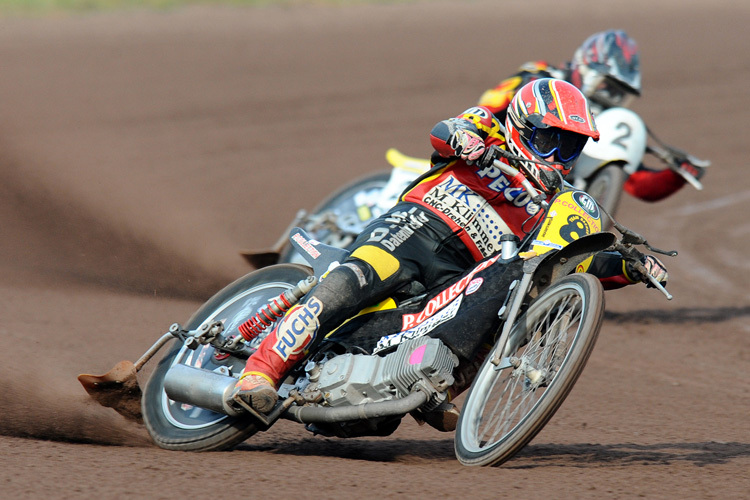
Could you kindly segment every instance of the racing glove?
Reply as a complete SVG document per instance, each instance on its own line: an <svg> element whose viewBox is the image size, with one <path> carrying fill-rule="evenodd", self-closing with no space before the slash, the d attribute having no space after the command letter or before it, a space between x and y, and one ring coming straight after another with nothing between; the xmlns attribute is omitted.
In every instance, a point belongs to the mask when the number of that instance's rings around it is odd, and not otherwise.
<svg viewBox="0 0 750 500"><path fill-rule="evenodd" d="M661 156L666 159L669 168L675 172L698 189L702 187L699 182L705 173L706 168L710 166L711 162L707 160L702 160L676 148L672 148L667 152L667 156Z"/></svg>
<svg viewBox="0 0 750 500"><path fill-rule="evenodd" d="M481 136L475 131L466 128L474 126L468 121L452 118L438 123L431 132L430 139L433 147L442 158L459 157L466 161L473 161L479 159L485 150L485 145Z"/></svg>
<svg viewBox="0 0 750 500"><path fill-rule="evenodd" d="M642 260L643 269L647 275L649 275L666 288L668 279L668 273L664 264L658 259L651 255L645 255ZM635 281L643 281L647 283L647 287L653 288L653 286L641 272L636 267L634 264L628 261L626 269L628 277L629 277Z"/></svg>
<svg viewBox="0 0 750 500"><path fill-rule="evenodd" d="M680 173L688 175L692 177L697 180L701 179L705 173L706 169L705 167L696 165L687 160L683 160L673 168Z"/></svg>
<svg viewBox="0 0 750 500"><path fill-rule="evenodd" d="M459 128L454 131L448 141L448 145L454 150L456 155L462 159L468 161L473 161L478 159L485 152L485 145L483 139L477 134L471 131Z"/></svg>

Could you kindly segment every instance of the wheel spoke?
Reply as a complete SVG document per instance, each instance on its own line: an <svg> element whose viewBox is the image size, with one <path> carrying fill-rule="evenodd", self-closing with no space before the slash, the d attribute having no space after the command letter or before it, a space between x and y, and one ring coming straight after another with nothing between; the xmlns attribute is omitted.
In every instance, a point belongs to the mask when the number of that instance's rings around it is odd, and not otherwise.
<svg viewBox="0 0 750 500"><path fill-rule="evenodd" d="M595 278L588 277L568 279L566 286L557 286L553 293L542 295L513 330L509 342L513 342L507 354L512 359L507 367L500 370L487 361L480 371L466 404L456 438L468 452L488 456L487 463L495 456L513 446L513 440L529 439L542 427L533 423L538 420L537 412L550 412L546 396L552 393L552 401L561 401L568 393L550 389L557 386L558 375L564 372L569 379L571 371L563 368L570 362L580 364L578 357L569 356L579 341L584 324L588 324L586 338L590 338L591 320L584 319L598 313L599 318L595 323L594 340L598 330L603 303L600 299L590 309L585 294L590 288L582 289L581 281L589 282ZM577 376L579 370L572 375Z"/></svg>

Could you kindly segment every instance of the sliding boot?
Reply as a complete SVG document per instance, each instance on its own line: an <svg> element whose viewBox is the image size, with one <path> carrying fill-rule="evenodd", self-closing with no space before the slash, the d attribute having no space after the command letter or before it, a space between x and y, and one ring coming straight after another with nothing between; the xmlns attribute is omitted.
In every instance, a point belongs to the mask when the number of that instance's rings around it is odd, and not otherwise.
<svg viewBox="0 0 750 500"><path fill-rule="evenodd" d="M257 411L265 414L271 411L274 407L278 399L278 396L274 386L267 376L263 374L250 372L244 372L237 383L232 394L232 398L238 398Z"/></svg>
<svg viewBox="0 0 750 500"><path fill-rule="evenodd" d="M422 412L420 416L422 420L432 427L442 432L451 432L455 430L460 416L460 410L453 404L448 402L444 402L433 410L428 412Z"/></svg>

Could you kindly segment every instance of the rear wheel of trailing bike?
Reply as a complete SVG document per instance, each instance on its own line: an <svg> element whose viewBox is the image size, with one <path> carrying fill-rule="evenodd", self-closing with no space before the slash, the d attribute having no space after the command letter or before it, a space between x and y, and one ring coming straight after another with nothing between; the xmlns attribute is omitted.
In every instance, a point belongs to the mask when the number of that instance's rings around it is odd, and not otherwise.
<svg viewBox="0 0 750 500"><path fill-rule="evenodd" d="M624 184L627 179L627 175L620 164L609 164L604 167L599 169L592 177L585 189L585 191L595 198L601 207L609 214L614 217L618 208ZM603 225L603 229L607 229L613 224L609 218L605 218Z"/></svg>
<svg viewBox="0 0 750 500"><path fill-rule="evenodd" d="M509 459L528 443L546 424L568 395L583 369L594 346L600 328L604 310L604 298L602 286L594 276L587 274L573 274L554 284L536 299L512 329L502 357L507 361L496 366L491 362L492 354L487 357L476 376L462 409L455 436L455 450L457 458L462 464L475 466L498 465Z"/></svg>
<svg viewBox="0 0 750 500"><path fill-rule="evenodd" d="M376 205L381 192L387 184L390 177L390 172L378 172L358 179L334 192L311 211L310 216L320 216L325 214L330 218L331 224L323 225L318 225L306 223L301 224L311 237L323 243L340 248L346 248L353 243L356 237L373 218L380 215ZM295 250L288 242L281 252L279 258L280 263L289 263L306 264L306 260L300 255Z"/></svg>

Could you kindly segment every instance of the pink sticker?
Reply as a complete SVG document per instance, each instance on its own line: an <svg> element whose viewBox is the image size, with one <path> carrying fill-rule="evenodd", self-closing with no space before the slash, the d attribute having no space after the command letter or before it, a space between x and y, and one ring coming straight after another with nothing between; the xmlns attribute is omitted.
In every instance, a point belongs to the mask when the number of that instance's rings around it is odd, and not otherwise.
<svg viewBox="0 0 750 500"><path fill-rule="evenodd" d="M409 364L413 365L421 363L423 359L426 348L426 345L422 345L413 351L409 359Z"/></svg>
<svg viewBox="0 0 750 500"><path fill-rule="evenodd" d="M483 283L483 278L479 277L480 278L476 278L469 283L466 289L465 294L466 295L470 295L477 291L481 286Z"/></svg>

